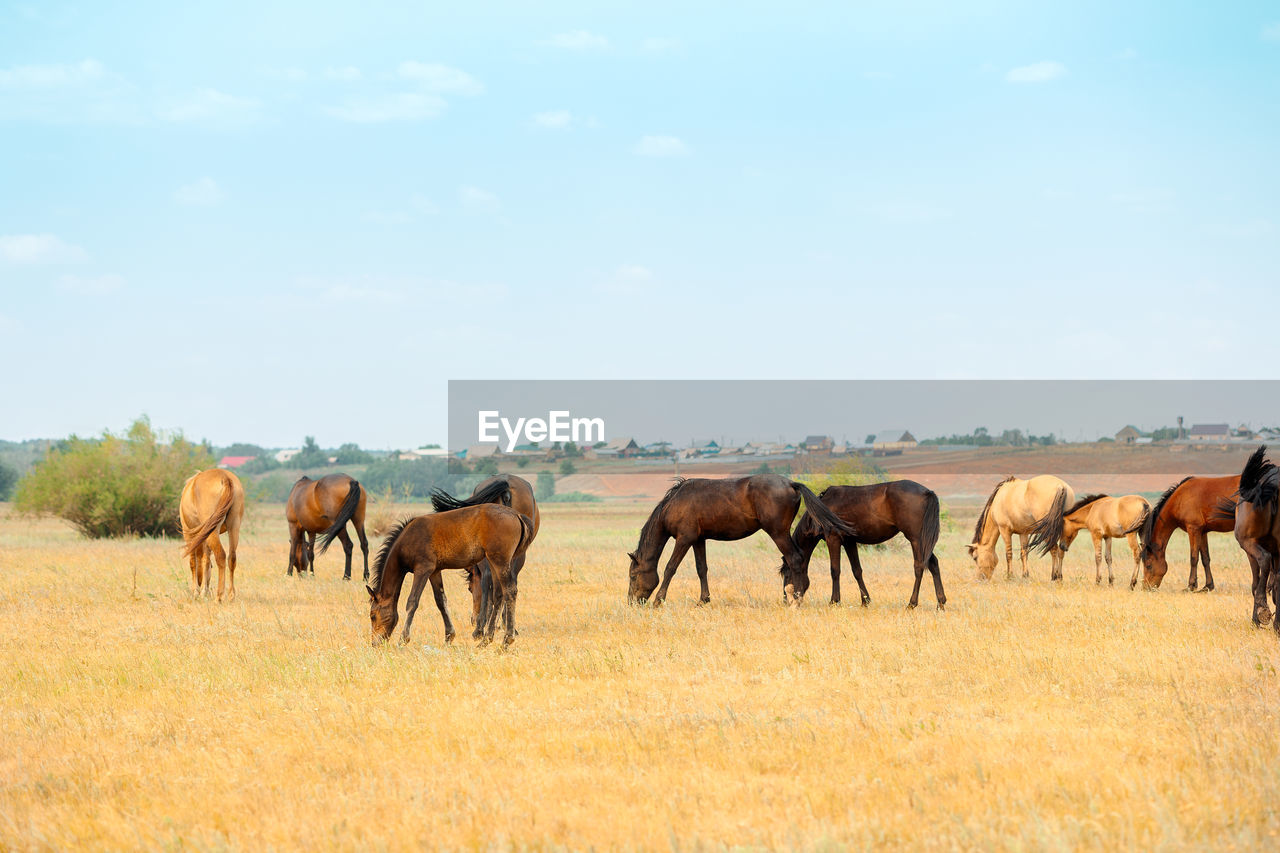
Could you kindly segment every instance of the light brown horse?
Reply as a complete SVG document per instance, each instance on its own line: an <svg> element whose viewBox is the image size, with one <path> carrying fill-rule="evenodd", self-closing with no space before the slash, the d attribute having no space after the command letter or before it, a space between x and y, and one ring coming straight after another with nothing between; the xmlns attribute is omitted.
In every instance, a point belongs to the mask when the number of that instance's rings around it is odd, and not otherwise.
<svg viewBox="0 0 1280 853"><path fill-rule="evenodd" d="M1135 574L1140 564L1140 544L1138 534L1150 511L1150 504L1140 494L1117 497L1095 494L1080 499L1065 514L1062 540L1065 553L1081 530L1088 530L1093 540L1095 563L1095 582L1100 584L1104 542L1109 585L1114 583L1112 555L1112 539L1126 537L1133 556Z"/></svg>
<svg viewBox="0 0 1280 853"><path fill-rule="evenodd" d="M1061 581L1064 550L1061 543L1066 509L1074 503L1074 491L1066 482L1052 475L1042 475L1025 480L1010 476L996 485L978 519L969 549L983 579L991 578L997 563L995 547L1002 536L1005 540L1006 578L1012 578L1013 534L1020 536L1022 577L1028 577L1028 537L1032 538L1029 545L1043 554L1052 554L1051 579Z"/></svg>
<svg viewBox="0 0 1280 853"><path fill-rule="evenodd" d="M1272 622L1272 613L1267 603L1268 590L1276 609L1280 613L1280 469L1265 458L1265 445L1251 455L1241 474L1237 504L1223 503L1223 515L1230 511L1234 516L1234 532L1237 540L1249 559L1252 571L1252 589L1253 597L1252 620L1255 625L1262 626L1271 623L1280 634L1280 618Z"/></svg>
<svg viewBox="0 0 1280 853"><path fill-rule="evenodd" d="M223 600L225 581L229 580L229 601L235 598L234 578L240 526L243 518L245 502L244 490L238 478L229 471L214 468L202 471L185 481L181 495L179 513L185 545L182 555L189 558L195 596L199 595L202 587L207 598L211 584L210 551L216 560L219 569L218 602ZM219 539L219 532L227 533L228 543L225 554Z"/></svg>
<svg viewBox="0 0 1280 853"><path fill-rule="evenodd" d="M1240 475L1221 477L1188 477L1170 487L1159 499L1141 530L1142 547L1143 583L1145 589L1157 589L1168 570L1166 554L1167 545L1175 530L1182 529L1187 532L1190 544L1190 571L1187 590L1197 591L1197 561L1203 561L1206 583L1201 591L1208 592L1214 588L1207 537L1208 532L1232 533L1234 529L1234 513L1222 510L1227 504L1234 505L1236 493L1240 484ZM1131 581L1131 590L1137 585L1138 575L1136 569Z"/></svg>
<svg viewBox="0 0 1280 853"><path fill-rule="evenodd" d="M348 521L353 524L359 539L364 562L364 580L369 578L368 543L364 528L367 494L357 481L344 473L334 473L314 481L304 475L294 484L286 504L285 513L290 535L290 552L287 573L292 574L295 566L301 579L309 565L314 576L314 547L317 534L321 535L321 555L325 552L335 537L341 540L345 554L344 580L350 580L353 549L353 543L345 528Z"/></svg>
<svg viewBox="0 0 1280 853"><path fill-rule="evenodd" d="M441 573L447 569L468 569L488 559L495 594L500 597L504 621L504 646L513 643L515 634L514 616L518 582L512 568L513 562L525 550L532 528L530 520L512 509L496 504L484 504L405 520L395 526L383 543L375 560L373 586L366 587L370 597L370 618L374 645L384 642L391 636L398 621L398 601L405 575L412 571L414 580L406 607L406 621L400 642L409 643L411 626L423 590L429 580L444 623L446 643L456 636L448 611ZM498 607L490 607L481 644L487 644L493 637Z"/></svg>

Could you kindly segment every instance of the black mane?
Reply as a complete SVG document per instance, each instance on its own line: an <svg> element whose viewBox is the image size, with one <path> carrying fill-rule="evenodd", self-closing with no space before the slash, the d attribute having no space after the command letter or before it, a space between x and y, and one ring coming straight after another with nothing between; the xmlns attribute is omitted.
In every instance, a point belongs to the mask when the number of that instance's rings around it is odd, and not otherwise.
<svg viewBox="0 0 1280 853"><path fill-rule="evenodd" d="M981 539L982 533L988 513L996 495L1001 487L1015 478L1012 474L999 482L995 487L988 498L984 507L979 516L975 527L973 539L971 544L978 544Z"/></svg>
<svg viewBox="0 0 1280 853"><path fill-rule="evenodd" d="M656 505L641 529L639 543L635 553L638 554L642 552L647 544L653 544L660 536L660 516L663 509L684 485L687 481L687 478L676 477L674 483Z"/></svg>
<svg viewBox="0 0 1280 853"><path fill-rule="evenodd" d="M382 544L376 556L373 569L373 581L372 588L375 592L380 590L386 561L394 544L409 523L415 519L407 518L399 521L392 527Z"/></svg>
<svg viewBox="0 0 1280 853"><path fill-rule="evenodd" d="M1169 487L1161 496L1149 514L1140 532L1140 539L1142 543L1142 553L1144 557L1151 557L1154 549L1152 543L1155 524L1166 503L1176 490L1193 477L1188 476Z"/></svg>
<svg viewBox="0 0 1280 853"><path fill-rule="evenodd" d="M1079 499L1064 515L1069 516L1086 506L1108 496L1104 494L1091 494Z"/></svg>

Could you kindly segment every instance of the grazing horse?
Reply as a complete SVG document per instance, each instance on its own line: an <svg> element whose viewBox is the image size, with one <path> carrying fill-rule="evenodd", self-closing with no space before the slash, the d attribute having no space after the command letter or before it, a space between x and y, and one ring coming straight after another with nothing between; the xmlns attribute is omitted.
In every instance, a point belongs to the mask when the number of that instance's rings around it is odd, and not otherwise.
<svg viewBox="0 0 1280 853"><path fill-rule="evenodd" d="M532 529L530 520L509 507L492 503L407 519L393 527L375 559L373 586L366 587L370 597L370 617L374 645L381 644L390 637L398 621L398 601L405 575L412 572L414 580L406 607L406 619L401 642L409 643L411 626L424 587L429 580L444 623L446 642L451 642L455 636L442 583L442 571L449 569L469 569L483 560L489 560L495 591L501 598L505 632L504 646L514 642L514 617L518 583L511 564L525 549ZM491 607L481 645L492 641L498 607Z"/></svg>
<svg viewBox="0 0 1280 853"><path fill-rule="evenodd" d="M1234 516L1234 532L1237 540L1249 559L1252 571L1253 612L1253 625L1262 626L1272 622L1272 612L1266 603L1269 590L1276 609L1280 613L1280 468L1265 458L1265 445L1250 456L1241 474L1237 503L1224 502L1223 513L1232 512ZM1272 624L1280 634L1280 618Z"/></svg>
<svg viewBox="0 0 1280 853"><path fill-rule="evenodd" d="M1112 555L1112 538L1126 537L1133 556L1135 574L1140 563L1140 543L1137 535L1150 512L1150 506L1146 499L1138 495L1112 497L1100 494L1093 494L1080 499L1065 513L1062 546L1065 553L1081 530L1087 529L1093 539L1095 563L1095 582L1100 584L1104 542L1109 585L1114 583Z"/></svg>
<svg viewBox="0 0 1280 853"><path fill-rule="evenodd" d="M1040 475L1027 480L1010 476L998 483L988 499L977 521L972 541L968 548L977 565L982 579L990 579L997 564L995 548L1001 536L1005 540L1006 578L1012 578L1013 534L1019 535L1021 544L1020 555L1023 578L1028 577L1028 537L1032 538L1029 546L1043 554L1052 554L1051 579L1061 581L1064 550L1061 543L1066 509L1074 503L1074 491L1066 482L1052 475Z"/></svg>
<svg viewBox="0 0 1280 853"><path fill-rule="evenodd" d="M915 581L908 608L917 607L922 578L926 567L932 575L938 609L944 609L946 597L940 576L939 563L934 551L940 532L940 512L938 498L934 492L910 479L862 486L830 486L818 496L830 511L857 531L856 535L841 535L835 531L824 532L809 511L805 512L796 526L793 536L801 552L805 572L802 584L807 591L809 560L818 543L825 540L829 551L832 582L831 604L840 603L840 549L842 545L848 555L853 575L859 587L863 606L869 605L870 597L864 582L856 546L880 544L901 533L912 546Z"/></svg>
<svg viewBox="0 0 1280 853"><path fill-rule="evenodd" d="M528 547L536 537L540 526L540 515L530 483L517 475L503 474L483 481L477 485L469 499L458 499L439 489L434 489L431 494L431 501L436 513L488 503L504 503L531 521L531 532L524 548L513 564L513 572L518 575L524 564ZM472 622L475 627L474 636L478 639L486 622L492 587L489 564L483 560L478 565L467 568L468 588L473 598Z"/></svg>
<svg viewBox="0 0 1280 853"><path fill-rule="evenodd" d="M185 545L182 555L189 558L195 595L199 596L202 585L207 598L211 585L210 551L216 560L219 571L217 601L222 601L229 568L229 601L235 598L234 578L240 527L244 515L245 495L239 479L229 471L215 468L202 471L186 480L181 493L179 513ZM219 532L227 533L228 543L225 554L219 539Z"/></svg>
<svg viewBox="0 0 1280 853"><path fill-rule="evenodd" d="M1187 477L1165 491L1149 515L1141 531L1142 546L1143 584L1145 589L1158 588L1168 569L1166 554L1167 545L1175 530L1182 529L1187 532L1190 544L1190 572L1187 589L1197 591L1197 562L1203 560L1206 584L1201 591L1206 592L1214 588L1206 533L1213 532L1230 533L1234 531L1234 513L1223 512L1226 503L1234 504L1234 498L1240 484L1240 475L1220 477ZM1129 588L1137 586L1138 575L1136 568Z"/></svg>
<svg viewBox="0 0 1280 853"><path fill-rule="evenodd" d="M801 554L790 532L802 498L824 535L831 530L842 536L856 535L856 531L832 513L808 487L775 474L761 474L737 479L678 479L656 506L641 530L638 548L629 554L629 602L644 602L658 589L651 602L658 607L665 599L669 584L689 548L693 548L701 588L700 603L710 602L705 545L707 540L736 541L763 529L783 554L784 599L798 604L804 592L800 584L807 570L803 564ZM668 538L676 541L659 588L657 563Z"/></svg>
<svg viewBox="0 0 1280 853"><path fill-rule="evenodd" d="M341 540L345 554L344 580L350 580L353 544L345 528L348 522L352 522L358 536L364 560L364 580L369 578L368 543L364 528L367 494L356 480L345 474L335 473L314 481L304 475L294 484L286 504L285 513L290 535L290 551L287 573L292 575L296 565L299 578L303 577L309 565L314 576L314 546L317 533L321 535L321 554L325 553L335 536Z"/></svg>

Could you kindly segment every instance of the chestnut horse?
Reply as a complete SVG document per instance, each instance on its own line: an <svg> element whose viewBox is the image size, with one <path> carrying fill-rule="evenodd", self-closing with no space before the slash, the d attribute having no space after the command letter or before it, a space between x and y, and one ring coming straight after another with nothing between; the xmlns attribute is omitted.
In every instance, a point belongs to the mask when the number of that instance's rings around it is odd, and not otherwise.
<svg viewBox="0 0 1280 853"><path fill-rule="evenodd" d="M1104 543L1109 586L1114 583L1112 552L1112 539L1126 537L1133 556L1135 574L1140 562L1140 542L1137 534L1144 524L1151 508L1146 499L1139 495L1112 497L1100 494L1093 494L1080 499L1065 514L1062 541L1065 553L1081 530L1088 530L1093 541L1095 562L1095 582L1100 585Z"/></svg>
<svg viewBox="0 0 1280 853"><path fill-rule="evenodd" d="M800 550L805 571L802 585L808 587L808 563L818 542L825 540L829 552L832 583L831 604L840 603L840 549L842 545L848 555L853 575L859 587L863 606L869 605L870 597L864 582L856 546L880 544L901 533L912 547L915 582L907 608L917 607L923 573L927 568L933 579L938 610L944 609L946 598L941 579L939 563L934 551L940 532L940 508L936 493L909 479L862 486L830 486L819 495L821 502L838 517L856 530L858 534L843 536L834 531L824 532L807 509L796 526L793 536Z"/></svg>
<svg viewBox="0 0 1280 853"><path fill-rule="evenodd" d="M352 522L358 536L364 560L364 580L369 578L368 543L364 528L367 494L357 481L345 474L334 473L315 481L304 475L294 484L286 504L285 513L290 535L290 553L287 573L292 574L296 565L300 579L309 566L314 576L314 547L317 534L321 535L320 553L324 554L335 537L341 540L345 554L344 580L350 580L353 544L345 528L348 522Z"/></svg>
<svg viewBox="0 0 1280 853"><path fill-rule="evenodd" d="M834 515L807 486L772 473L733 479L678 479L656 506L642 528L637 549L629 554L629 602L646 602L657 587L652 603L658 607L665 599L670 582L687 552L692 546L701 587L700 603L710 602L705 545L707 540L735 541L764 529L784 557L784 598L798 605L804 592L800 585L807 570L790 531L802 498L824 535L830 530L847 537L858 532ZM676 539L659 588L657 562L668 539Z"/></svg>
<svg viewBox="0 0 1280 853"><path fill-rule="evenodd" d="M370 618L374 645L383 643L390 637L398 621L398 602L405 575L412 572L414 580L406 606L406 619L401 642L409 643L411 626L424 587L429 580L444 623L446 643L452 641L456 635L448 611L441 573L448 569L468 569L488 559L496 594L500 596L505 628L504 646L514 642L514 616L518 582L512 569L513 561L524 552L532 529L530 520L507 506L485 504L441 513L435 513L402 521L392 529L383 543L375 560L373 586L366 586L370 599ZM491 607L481 644L492 641L498 607Z"/></svg>
<svg viewBox="0 0 1280 853"><path fill-rule="evenodd" d="M474 489L470 499L458 499L439 489L432 489L431 501L436 513L487 503L502 502L531 520L532 531L525 545L526 551L519 554L512 570L518 575L524 564L528 547L536 537L540 526L540 515L531 484L519 476L504 474L481 481ZM472 621L477 639L487 619L487 609L491 598L492 584L489 575L490 568L485 560L467 570L467 583L473 599Z"/></svg>
<svg viewBox="0 0 1280 853"><path fill-rule="evenodd" d="M1208 547L1207 532L1233 533L1234 529L1234 512L1222 509L1229 504L1233 507L1240 482L1240 475L1219 477L1187 477L1165 491L1148 517L1141 531L1143 578L1144 589L1158 588L1168 569L1166 554L1167 545L1175 530L1181 529L1187 532L1190 544L1190 570L1187 590L1197 591L1197 562L1203 560L1205 578L1204 593L1214 588ZM1136 566L1130 587L1135 588L1139 577Z"/></svg>
<svg viewBox="0 0 1280 853"><path fill-rule="evenodd" d="M969 550L984 580L991 577L997 564L995 547L1002 536L1006 543L1006 578L1012 578L1013 534L1019 535L1021 546L1020 555L1023 578L1030 576L1027 561L1029 536L1031 548L1052 556L1051 579L1061 580L1064 551L1061 544L1066 509L1074 503L1074 491L1066 482L1052 475L1040 475L1027 480L1009 476L996 485L978 518Z"/></svg>
<svg viewBox="0 0 1280 853"><path fill-rule="evenodd" d="M240 527L243 518L245 503L244 490L238 478L230 471L215 468L202 471L186 480L181 493L179 512L185 546L181 555L189 557L195 596L200 594L202 585L207 598L211 585L210 551L216 560L219 571L218 601L223 601L224 582L229 579L229 601L235 598L234 578ZM219 532L227 533L228 543L225 554L219 539Z"/></svg>
<svg viewBox="0 0 1280 853"><path fill-rule="evenodd" d="M1265 458L1265 445L1251 455L1241 474L1237 502L1232 508L1229 503L1223 505L1223 511L1234 510L1234 535L1249 559L1252 571L1253 624L1261 626L1272 622L1272 613L1267 604L1267 594L1269 590L1276 609L1280 613L1280 469ZM1280 618L1272 624L1280 634Z"/></svg>

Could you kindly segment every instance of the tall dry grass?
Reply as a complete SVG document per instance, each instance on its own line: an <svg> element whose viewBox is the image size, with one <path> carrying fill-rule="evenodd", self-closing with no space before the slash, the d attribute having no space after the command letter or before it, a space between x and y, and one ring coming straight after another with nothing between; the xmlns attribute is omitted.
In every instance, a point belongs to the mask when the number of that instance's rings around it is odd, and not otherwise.
<svg viewBox="0 0 1280 853"><path fill-rule="evenodd" d="M691 556L659 611L626 606L626 558L644 514L642 507L549 505L521 584L518 642L510 651L444 643L439 619L426 595L411 647L370 648L363 585L341 582L341 553L321 557L315 581L285 577L287 542L280 506L251 506L240 556L239 597L230 605L191 600L177 541L85 542L59 522L0 519L0 848L139 848L250 849L307 847L690 848L725 845L771 848L1256 848L1276 843L1280 799L1280 641L1248 625L1247 566L1229 537L1212 537L1218 591L1204 595L1095 587L1088 548L1069 554L1065 583L1050 585L1047 560L1035 562L1031 581L979 583L962 546L973 514L960 513L940 546L950 609L936 613L927 579L920 609L908 613L909 561L901 544L865 554L873 606L828 608L825 559L815 556L810 601L798 611L782 608L774 547L762 538L709 545L713 604L699 608ZM466 598L457 577L447 580L455 617L465 624Z"/></svg>

